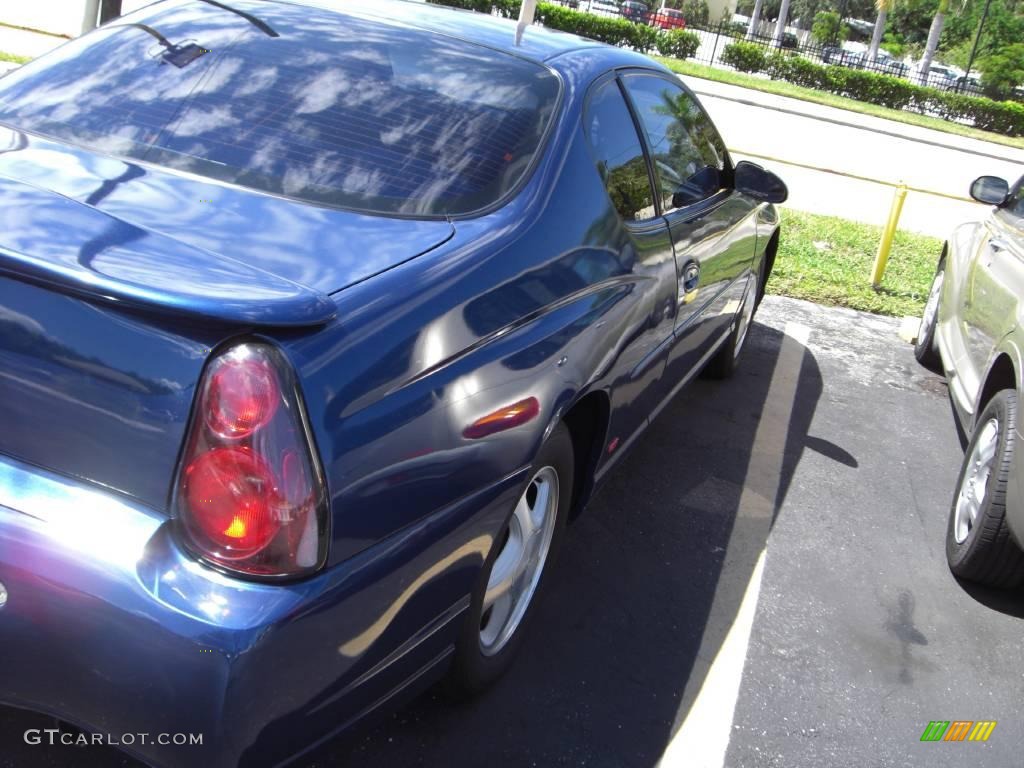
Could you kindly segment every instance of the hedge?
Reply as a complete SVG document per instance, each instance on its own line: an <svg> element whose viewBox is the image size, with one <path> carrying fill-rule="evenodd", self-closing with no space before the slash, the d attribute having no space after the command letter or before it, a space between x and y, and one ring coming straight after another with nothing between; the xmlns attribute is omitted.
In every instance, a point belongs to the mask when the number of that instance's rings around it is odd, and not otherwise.
<svg viewBox="0 0 1024 768"><path fill-rule="evenodd" d="M726 46L721 55L721 62L733 67L739 71L751 73L762 71L766 65L766 55L765 48L758 44L739 41Z"/></svg>
<svg viewBox="0 0 1024 768"><path fill-rule="evenodd" d="M684 59L694 56L699 48L701 42L699 34L692 31L679 29L665 31L658 35L656 45L658 52L663 56Z"/></svg>
<svg viewBox="0 0 1024 768"><path fill-rule="evenodd" d="M952 93L913 84L900 78L834 65L821 65L792 53L776 50L769 53L763 45L739 40L725 47L721 61L743 72L764 72L772 78L886 107L938 116L951 121L968 121L977 128L1011 136L1024 136L1024 104ZM665 56L685 58L693 56L699 47L700 39L694 32L680 30L662 31L621 18L602 17L550 3L538 2L536 18L545 27L573 33L616 46L626 46L645 53L656 49ZM521 0L428 0L428 2L512 18L518 18Z"/></svg>
<svg viewBox="0 0 1024 768"><path fill-rule="evenodd" d="M957 122L968 121L977 128L1010 136L1024 136L1024 104L1012 101L996 101L988 98L952 93L929 87L915 85L901 78L834 65L821 65L800 56L779 51L765 55L762 48L754 43L734 42L723 50L721 61L743 72L763 72L773 79L784 80L800 86L833 93L853 99L898 110L909 110ZM754 49L761 52L760 58Z"/></svg>
<svg viewBox="0 0 1024 768"><path fill-rule="evenodd" d="M551 3L538 2L535 19L545 27L578 35L616 46L626 46L645 53L656 49L660 52L671 50L663 54L679 58L687 58L695 54L700 43L699 37L694 33L685 31L685 36L679 34L682 30L663 31L646 25L632 22L624 18L602 17ZM427 0L431 3L498 15L504 18L518 18L521 0Z"/></svg>

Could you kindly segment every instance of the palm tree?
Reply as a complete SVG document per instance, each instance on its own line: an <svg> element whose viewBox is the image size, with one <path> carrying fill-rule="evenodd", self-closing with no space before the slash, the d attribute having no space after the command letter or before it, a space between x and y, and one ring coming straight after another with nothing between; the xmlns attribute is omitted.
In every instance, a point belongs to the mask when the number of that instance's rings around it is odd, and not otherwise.
<svg viewBox="0 0 1024 768"><path fill-rule="evenodd" d="M759 34L760 20L763 4L763 0L755 0L755 5L749 23L746 38L750 39Z"/></svg>
<svg viewBox="0 0 1024 768"><path fill-rule="evenodd" d="M868 61L872 64L876 62L880 45L884 32L888 13L894 10L896 4L896 0L875 0L877 15L871 43L868 54Z"/></svg>
<svg viewBox="0 0 1024 768"><path fill-rule="evenodd" d="M919 73L922 83L927 85L930 68L939 40L943 28L945 17L949 10L950 0L939 0L939 5L930 28L925 50L920 63Z"/></svg>
<svg viewBox="0 0 1024 768"><path fill-rule="evenodd" d="M782 47L784 39L786 27L787 26L791 0L782 0L779 16L773 38L773 46L778 48Z"/></svg>

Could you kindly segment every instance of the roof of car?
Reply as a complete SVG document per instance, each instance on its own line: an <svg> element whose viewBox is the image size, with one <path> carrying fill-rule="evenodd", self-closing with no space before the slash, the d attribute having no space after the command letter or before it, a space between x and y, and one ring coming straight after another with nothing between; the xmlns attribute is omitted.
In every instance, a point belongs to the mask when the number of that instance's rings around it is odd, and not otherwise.
<svg viewBox="0 0 1024 768"><path fill-rule="evenodd" d="M516 21L471 11L456 9L415 0L375 0L371 3L354 0L268 0L270 1L333 10L344 14L401 24L449 35L535 61L545 61L572 50L601 47L602 43L570 34L546 29L534 24L525 30L520 39L516 39Z"/></svg>

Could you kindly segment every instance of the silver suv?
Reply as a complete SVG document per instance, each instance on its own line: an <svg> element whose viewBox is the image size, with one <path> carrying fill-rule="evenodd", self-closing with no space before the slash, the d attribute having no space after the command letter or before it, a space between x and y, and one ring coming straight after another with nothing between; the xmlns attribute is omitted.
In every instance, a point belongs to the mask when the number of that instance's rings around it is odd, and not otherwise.
<svg viewBox="0 0 1024 768"><path fill-rule="evenodd" d="M1004 179L984 175L972 184L971 197L995 207L984 220L960 225L944 245L919 330L915 353L921 364L945 371L960 435L967 446L949 518L946 549L950 569L959 577L995 586L1013 587L1024 581L1024 467L1020 413L1024 361L1024 176L1011 189Z"/></svg>

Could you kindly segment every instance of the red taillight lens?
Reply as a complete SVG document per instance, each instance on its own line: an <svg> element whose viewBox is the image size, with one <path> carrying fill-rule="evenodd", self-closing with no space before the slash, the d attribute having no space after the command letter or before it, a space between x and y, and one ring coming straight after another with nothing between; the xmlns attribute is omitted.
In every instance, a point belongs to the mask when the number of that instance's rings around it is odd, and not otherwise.
<svg viewBox="0 0 1024 768"><path fill-rule="evenodd" d="M208 426L221 437L230 438L246 437L267 424L274 415L280 402L281 395L274 372L265 360L249 358L226 361L211 378L208 391L209 399L209 409L206 413Z"/></svg>
<svg viewBox="0 0 1024 768"><path fill-rule="evenodd" d="M176 508L186 544L208 561L237 572L265 576L292 576L311 571L323 562L326 543L325 491L305 424L298 391L288 365L278 351L264 344L241 344L218 356L210 363L202 381L176 491Z"/></svg>
<svg viewBox="0 0 1024 768"><path fill-rule="evenodd" d="M276 486L272 471L265 461L249 451L232 448L216 448L200 456L185 469L184 486L185 497L197 530L192 532L201 536L227 559L236 559L256 554L270 543L280 526L274 514L278 504Z"/></svg>

